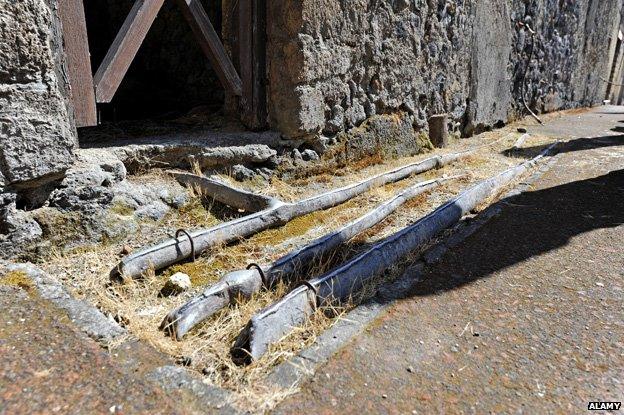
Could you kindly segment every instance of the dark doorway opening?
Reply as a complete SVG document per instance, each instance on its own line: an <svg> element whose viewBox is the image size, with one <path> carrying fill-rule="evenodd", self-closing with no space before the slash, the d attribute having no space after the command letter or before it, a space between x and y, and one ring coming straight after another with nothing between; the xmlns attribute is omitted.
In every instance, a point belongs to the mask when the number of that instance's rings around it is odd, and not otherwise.
<svg viewBox="0 0 624 415"><path fill-rule="evenodd" d="M98 117L100 123L105 123L132 120L174 120L188 114L199 112L208 116L220 114L224 107L225 93L213 68L201 49L181 11L175 2L166 1L148 32L111 102L106 104L98 104ZM91 0L84 3L92 70L95 73L132 7L135 0ZM200 0L217 32L221 33L222 12L220 1Z"/></svg>

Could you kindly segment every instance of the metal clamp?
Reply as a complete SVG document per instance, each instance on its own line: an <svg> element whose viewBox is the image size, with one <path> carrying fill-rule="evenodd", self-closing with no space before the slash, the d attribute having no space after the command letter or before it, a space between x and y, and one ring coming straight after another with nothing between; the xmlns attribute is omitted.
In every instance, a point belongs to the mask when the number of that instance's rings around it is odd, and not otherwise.
<svg viewBox="0 0 624 415"><path fill-rule="evenodd" d="M254 263L250 263L246 268L248 270L252 269L256 269L259 273L263 284L266 288L269 288L268 282L266 278L266 276L263 270L258 264Z"/></svg>
<svg viewBox="0 0 624 415"><path fill-rule="evenodd" d="M191 247L191 253L192 261L195 262L196 260L196 255L194 241L192 237L189 232L184 229L178 229L175 234L175 238L178 239L179 235L182 234L186 235L188 237Z"/></svg>
<svg viewBox="0 0 624 415"><path fill-rule="evenodd" d="M305 286L311 290L312 290L315 296L315 307L318 306L318 287L314 286L313 284L306 280L302 280L298 286L298 287L303 286Z"/></svg>

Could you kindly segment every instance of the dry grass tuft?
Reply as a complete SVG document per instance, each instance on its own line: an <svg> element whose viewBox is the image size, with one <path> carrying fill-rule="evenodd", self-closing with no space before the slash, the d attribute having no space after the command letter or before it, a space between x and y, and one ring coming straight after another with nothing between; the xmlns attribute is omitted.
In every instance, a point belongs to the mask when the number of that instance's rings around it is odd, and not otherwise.
<svg viewBox="0 0 624 415"><path fill-rule="evenodd" d="M350 169L357 170L368 167L381 164L385 161L380 151L373 154L366 156L354 162L349 165Z"/></svg>

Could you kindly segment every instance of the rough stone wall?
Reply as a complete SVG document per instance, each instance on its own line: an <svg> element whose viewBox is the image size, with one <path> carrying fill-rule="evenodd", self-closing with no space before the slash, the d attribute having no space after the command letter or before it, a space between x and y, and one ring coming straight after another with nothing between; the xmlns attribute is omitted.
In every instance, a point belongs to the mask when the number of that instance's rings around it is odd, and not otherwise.
<svg viewBox="0 0 624 415"><path fill-rule="evenodd" d="M527 25L536 31L533 59L528 67L525 93L529 105L539 112L594 104L604 100L605 86L598 77L608 75L609 53L622 6L621 0L478 0L274 0L269 3L269 100L271 124L288 137L310 139L322 135L332 136L360 125L364 120L385 119L388 114L400 114L413 124L414 134L427 129L427 116L447 111L455 128L465 136L518 117L522 110L523 77L532 42Z"/></svg>
<svg viewBox="0 0 624 415"><path fill-rule="evenodd" d="M472 47L470 81L469 89L470 94L467 106L467 113L463 114L459 112L452 114L458 121L464 116L464 134L469 135L487 126L508 120L512 102L511 91L509 87L509 80L512 76L509 64L509 57L511 52L512 36L511 25L509 19L509 6L504 2L496 0L484 0L476 2L475 6L472 36Z"/></svg>
<svg viewBox="0 0 624 415"><path fill-rule="evenodd" d="M624 7L620 14L620 22L616 40L616 47L614 51L614 57L611 69L612 71L609 80L611 81L611 85L607 85L607 90L606 99L610 100L612 104L621 105L624 92L624 13Z"/></svg>
<svg viewBox="0 0 624 415"><path fill-rule="evenodd" d="M615 63L613 67L613 75L611 79L611 88L608 87L608 92L606 98L612 102L610 104L621 105L624 92L624 37L620 42L620 46L615 57ZM624 33L621 28L619 33Z"/></svg>
<svg viewBox="0 0 624 415"><path fill-rule="evenodd" d="M526 96L530 106L540 112L550 111L580 106L589 106L602 102L606 92L606 83L599 78L608 78L612 63L622 4L619 0L586 1L562 0L533 1L527 3L521 0L513 2L511 18L516 28L520 22L530 25L536 32L535 39L534 59L530 62L526 83ZM517 104L520 99L522 87L521 77L527 62L527 58L531 45L531 37L526 30L521 29L514 31L514 49L511 60L515 67L515 72L513 92Z"/></svg>
<svg viewBox="0 0 624 415"><path fill-rule="evenodd" d="M74 159L74 150L77 144L72 112L66 100L66 82L63 78L63 61L60 32L55 0L24 0L20 1L0 0L0 191L6 187L33 187L58 178L70 167Z"/></svg>
<svg viewBox="0 0 624 415"><path fill-rule="evenodd" d="M393 1L305 0L303 1L271 1L269 13L275 20L269 23L269 88L272 122L285 134L292 137L303 137L318 133L333 134L358 125L368 117L378 114L386 114L401 110L413 117L416 126L424 128L428 112L450 111L463 115L469 90L467 75L470 71L470 42L466 35L471 29L469 18L471 7L460 4L429 7L425 1L410 2L406 0Z"/></svg>
<svg viewBox="0 0 624 415"><path fill-rule="evenodd" d="M584 28L581 32L583 36L581 60L578 68L575 72L576 78L572 81L575 86L574 99L579 101L584 105L601 101L605 99L607 85L603 79L608 79L614 55L620 20L620 14L622 7L622 2L617 0L605 1L589 0L581 15L583 17L582 24Z"/></svg>

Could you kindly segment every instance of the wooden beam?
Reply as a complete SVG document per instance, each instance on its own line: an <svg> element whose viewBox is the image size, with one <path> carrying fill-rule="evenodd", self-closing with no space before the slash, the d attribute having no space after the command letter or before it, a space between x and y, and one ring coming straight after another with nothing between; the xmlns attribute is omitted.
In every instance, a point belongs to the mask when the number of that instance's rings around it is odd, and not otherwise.
<svg viewBox="0 0 624 415"><path fill-rule="evenodd" d="M266 62L266 55L267 35L266 31L267 11L267 0L253 0L254 7L253 36L254 87L253 104L254 117L255 122L252 128L266 128L268 114L266 96L267 73Z"/></svg>
<svg viewBox="0 0 624 415"><path fill-rule="evenodd" d="M238 0L238 45L237 49L239 56L239 68L242 84L242 93L240 101L241 120L244 124L249 125L253 120L252 108L253 104L253 31L252 27L253 23L253 0Z"/></svg>
<svg viewBox="0 0 624 415"><path fill-rule="evenodd" d="M152 24L165 0L136 0L133 6L95 75L94 79L97 102L106 103L111 101Z"/></svg>
<svg viewBox="0 0 624 415"><path fill-rule="evenodd" d="M71 99L74 107L75 122L77 127L92 126L97 124L96 104L90 60L90 56L84 9L82 0L67 0L59 2L59 12L63 30L63 40L69 78Z"/></svg>
<svg viewBox="0 0 624 415"><path fill-rule="evenodd" d="M239 30L238 47L240 70L242 82L241 113L243 123L248 127L254 129L265 128L267 119L266 96L266 0L239 0L238 7L239 16L238 23Z"/></svg>
<svg viewBox="0 0 624 415"><path fill-rule="evenodd" d="M203 51L209 59L224 88L236 96L240 96L242 92L242 87L241 80L219 37L211 23L207 14L199 0L177 0L186 19L191 27Z"/></svg>

